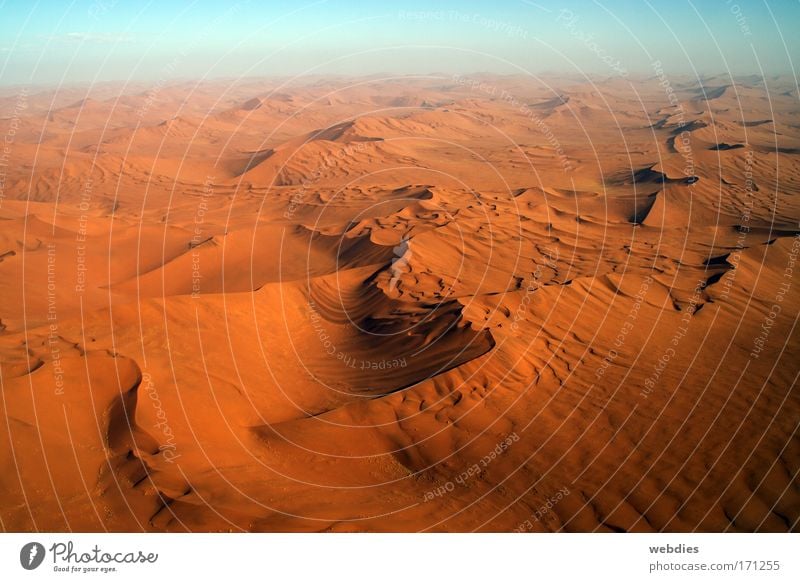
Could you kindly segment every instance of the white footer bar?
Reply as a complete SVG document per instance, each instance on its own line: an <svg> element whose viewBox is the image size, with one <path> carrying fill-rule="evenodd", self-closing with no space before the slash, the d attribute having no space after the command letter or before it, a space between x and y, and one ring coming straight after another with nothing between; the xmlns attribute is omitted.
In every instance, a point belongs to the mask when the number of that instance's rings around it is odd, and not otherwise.
<svg viewBox="0 0 800 582"><path fill-rule="evenodd" d="M0 535L0 580L163 580L196 575L202 580L241 580L257 574L259 580L396 581L443 579L461 582L497 580L591 579L623 581L662 580L800 580L800 537L796 534L6 534Z"/></svg>

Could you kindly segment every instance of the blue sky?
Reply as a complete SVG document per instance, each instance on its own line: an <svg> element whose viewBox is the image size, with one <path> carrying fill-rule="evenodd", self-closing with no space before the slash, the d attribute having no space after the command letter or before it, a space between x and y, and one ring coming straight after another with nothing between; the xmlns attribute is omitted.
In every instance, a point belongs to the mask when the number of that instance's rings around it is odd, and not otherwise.
<svg viewBox="0 0 800 582"><path fill-rule="evenodd" d="M796 0L771 1L755 0L611 0L592 2L528 0L402 2L402 10L383 2L358 2L353 0L212 2L204 0L190 1L80 0L0 1L0 81L1 85L128 80L163 81L167 78L230 77L257 75L412 73L488 71L502 73L551 71L609 75L643 73L652 74L652 61L659 60L668 73L709 74L791 73L800 53L800 3Z"/></svg>

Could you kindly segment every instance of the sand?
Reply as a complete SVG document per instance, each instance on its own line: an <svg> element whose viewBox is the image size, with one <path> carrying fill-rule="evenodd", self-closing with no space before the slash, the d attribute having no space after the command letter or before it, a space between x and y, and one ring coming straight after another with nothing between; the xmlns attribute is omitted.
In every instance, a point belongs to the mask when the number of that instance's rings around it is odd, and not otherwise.
<svg viewBox="0 0 800 582"><path fill-rule="evenodd" d="M429 75L425 77L265 79L127 87L40 89L0 97L0 134L12 136L5 155L0 203L0 462L0 528L11 531L797 531L800 518L798 360L800 173L800 116L797 89L789 78L671 78L672 103L661 79Z"/></svg>

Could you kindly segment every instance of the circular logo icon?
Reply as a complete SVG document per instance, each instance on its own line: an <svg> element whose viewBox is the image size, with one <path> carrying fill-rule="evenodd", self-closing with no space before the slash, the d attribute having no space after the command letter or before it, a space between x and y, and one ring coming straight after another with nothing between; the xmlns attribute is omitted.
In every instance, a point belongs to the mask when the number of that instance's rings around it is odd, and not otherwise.
<svg viewBox="0 0 800 582"><path fill-rule="evenodd" d="M20 562L23 568L27 570L33 570L40 566L44 559L46 552L44 546L37 542L30 542L23 546L20 552Z"/></svg>

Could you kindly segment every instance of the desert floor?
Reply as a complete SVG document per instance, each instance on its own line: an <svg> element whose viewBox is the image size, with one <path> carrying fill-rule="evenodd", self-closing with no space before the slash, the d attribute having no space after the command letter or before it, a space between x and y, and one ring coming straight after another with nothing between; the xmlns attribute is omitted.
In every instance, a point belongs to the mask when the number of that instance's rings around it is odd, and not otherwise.
<svg viewBox="0 0 800 582"><path fill-rule="evenodd" d="M800 518L800 396L798 392L800 287L800 96L793 80L782 78L587 78L432 74L409 77L258 79L170 84L4 89L0 96L0 479L0 528L12 531L797 531Z"/></svg>

